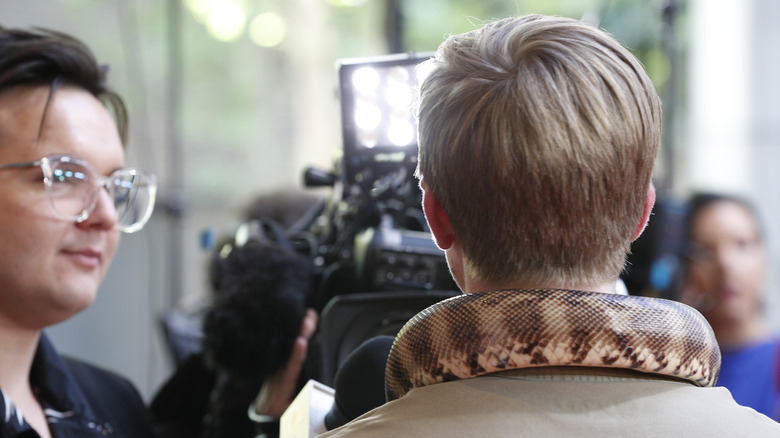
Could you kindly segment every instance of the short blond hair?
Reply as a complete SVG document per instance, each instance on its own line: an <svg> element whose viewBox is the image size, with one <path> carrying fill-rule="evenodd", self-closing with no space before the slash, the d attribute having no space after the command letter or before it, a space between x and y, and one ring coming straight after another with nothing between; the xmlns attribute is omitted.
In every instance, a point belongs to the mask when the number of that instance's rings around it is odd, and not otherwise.
<svg viewBox="0 0 780 438"><path fill-rule="evenodd" d="M471 274L484 281L514 281L529 284L601 282L616 278L623 268L630 243L641 218L660 141L661 103L653 84L636 58L608 33L570 18L530 15L494 21L477 30L447 38L431 61L432 71L421 86L419 108L419 175L443 206L462 245Z"/></svg>

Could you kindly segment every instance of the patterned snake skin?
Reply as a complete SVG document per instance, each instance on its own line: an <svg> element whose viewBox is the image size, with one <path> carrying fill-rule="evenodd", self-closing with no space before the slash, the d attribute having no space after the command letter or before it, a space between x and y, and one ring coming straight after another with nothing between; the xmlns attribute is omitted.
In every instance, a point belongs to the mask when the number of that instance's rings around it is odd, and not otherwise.
<svg viewBox="0 0 780 438"><path fill-rule="evenodd" d="M720 351L710 326L698 312L685 305L669 300L611 294L562 290L503 290L458 296L433 305L412 318L400 331L393 345L386 367L386 388L388 400L400 398L413 388L443 382L474 377L493 372L522 368L557 365L623 368L675 377L703 386L714 386L720 369Z"/></svg>

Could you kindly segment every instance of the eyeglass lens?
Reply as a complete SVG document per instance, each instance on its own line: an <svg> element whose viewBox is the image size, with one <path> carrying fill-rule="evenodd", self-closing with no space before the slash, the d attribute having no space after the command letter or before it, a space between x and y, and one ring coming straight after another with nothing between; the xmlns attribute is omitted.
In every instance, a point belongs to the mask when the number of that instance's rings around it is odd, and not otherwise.
<svg viewBox="0 0 780 438"><path fill-rule="evenodd" d="M119 217L119 226L122 231L131 232L139 230L147 221L152 213L156 191L156 185L150 175L143 174L131 169L116 171L109 179L109 191L113 197L115 207Z"/></svg>
<svg viewBox="0 0 780 438"><path fill-rule="evenodd" d="M86 219L85 212L94 201L94 192L91 174L85 167L73 162L59 161L51 163L49 191L50 199L55 212L63 217L80 221Z"/></svg>
<svg viewBox="0 0 780 438"><path fill-rule="evenodd" d="M67 157L62 157L50 162L49 190L50 198L54 211L62 217L80 222L87 219L94 209L97 202L100 187L105 187L112 198L118 215L118 228L124 232L133 232L142 228L152 214L156 192L156 182L154 176L134 169L120 169L104 180L87 166Z"/></svg>

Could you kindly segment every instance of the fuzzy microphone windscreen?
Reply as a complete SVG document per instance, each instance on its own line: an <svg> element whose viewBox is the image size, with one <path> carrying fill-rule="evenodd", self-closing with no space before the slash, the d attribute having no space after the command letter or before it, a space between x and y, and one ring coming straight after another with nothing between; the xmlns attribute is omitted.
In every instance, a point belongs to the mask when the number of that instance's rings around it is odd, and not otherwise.
<svg viewBox="0 0 780 438"><path fill-rule="evenodd" d="M203 348L206 359L218 369L236 378L259 381L283 367L287 361L309 303L312 286L311 276L313 263L307 258L294 252L283 250L272 241L252 239L242 246L232 249L227 256L217 256L212 260L211 281L215 289L214 303L205 315L203 329L204 333Z"/></svg>

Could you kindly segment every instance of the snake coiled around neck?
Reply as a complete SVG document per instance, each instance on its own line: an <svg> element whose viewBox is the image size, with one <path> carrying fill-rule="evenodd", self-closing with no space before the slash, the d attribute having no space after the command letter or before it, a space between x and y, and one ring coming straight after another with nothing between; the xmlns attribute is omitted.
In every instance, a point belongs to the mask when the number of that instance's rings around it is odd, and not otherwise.
<svg viewBox="0 0 780 438"><path fill-rule="evenodd" d="M699 386L713 386L717 380L721 362L720 350L710 326L699 312L681 303L664 299L580 291L551 289L532 290L506 290L465 294L434 304L409 320L396 337L386 365L386 393L388 401L400 398L413 388L449 381L476 377L494 372L532 367L557 366L601 367L627 369L682 379Z"/></svg>

